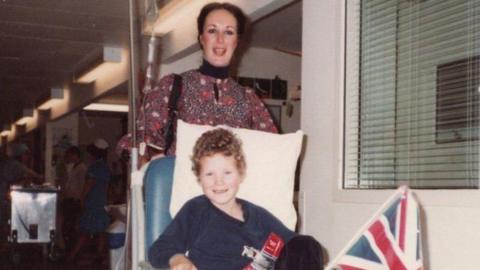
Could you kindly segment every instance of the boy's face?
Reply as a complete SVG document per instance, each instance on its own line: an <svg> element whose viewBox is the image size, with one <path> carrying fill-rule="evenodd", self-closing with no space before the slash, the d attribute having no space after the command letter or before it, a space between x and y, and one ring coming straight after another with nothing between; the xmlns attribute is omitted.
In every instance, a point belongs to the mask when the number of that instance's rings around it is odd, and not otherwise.
<svg viewBox="0 0 480 270"><path fill-rule="evenodd" d="M200 165L199 184L201 185L203 192L210 201L218 208L228 213L236 203L235 200L240 184L243 180L243 174L238 170L236 162L233 156L226 156L220 153L210 156L203 157L200 161Z"/></svg>

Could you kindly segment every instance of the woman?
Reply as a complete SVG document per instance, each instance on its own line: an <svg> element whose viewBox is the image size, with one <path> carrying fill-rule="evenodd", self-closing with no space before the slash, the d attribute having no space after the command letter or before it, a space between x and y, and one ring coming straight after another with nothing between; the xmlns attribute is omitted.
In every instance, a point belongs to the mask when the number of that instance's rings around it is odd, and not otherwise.
<svg viewBox="0 0 480 270"><path fill-rule="evenodd" d="M199 69L185 72L181 74L182 80L181 94L177 104L177 117L189 123L208 125L226 125L234 127L248 128L270 132L277 132L277 128L266 108L256 95L253 89L241 86L229 75L231 60L241 39L244 34L247 20L245 15L238 7L228 3L211 3L203 7L197 19L198 40L203 52L203 62ZM150 93L146 93L143 104L136 122L138 129L137 137L139 142L145 142L150 150L159 149L162 154L165 147L164 130L168 117L168 103L175 75L171 74L161 79ZM175 139L174 139L166 154L175 154ZM122 148L128 148L130 140L124 139L119 143Z"/></svg>
<svg viewBox="0 0 480 270"><path fill-rule="evenodd" d="M110 170L106 161L107 151L109 145L104 139L97 139L95 142L87 147L87 151L92 161L88 167L81 197L81 201L82 211L79 222L79 237L76 243L66 260L73 261L91 236L95 237L97 242L98 259L103 260L106 256L106 235L105 231L110 223L110 219L105 209L107 198L107 189L111 174Z"/></svg>

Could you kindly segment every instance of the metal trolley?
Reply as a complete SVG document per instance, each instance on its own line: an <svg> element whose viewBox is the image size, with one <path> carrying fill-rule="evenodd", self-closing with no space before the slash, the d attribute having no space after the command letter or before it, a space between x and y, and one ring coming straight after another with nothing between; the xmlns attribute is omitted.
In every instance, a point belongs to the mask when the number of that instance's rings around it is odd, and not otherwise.
<svg viewBox="0 0 480 270"><path fill-rule="evenodd" d="M11 257L14 263L18 263L21 258L15 247L19 244L30 243L37 243L43 245L43 257L46 259L53 256L54 244L54 239L56 231L56 223L58 188L50 186L32 186L28 187L16 186L11 186L10 190L11 204L10 230L8 239L11 244L12 252Z"/></svg>

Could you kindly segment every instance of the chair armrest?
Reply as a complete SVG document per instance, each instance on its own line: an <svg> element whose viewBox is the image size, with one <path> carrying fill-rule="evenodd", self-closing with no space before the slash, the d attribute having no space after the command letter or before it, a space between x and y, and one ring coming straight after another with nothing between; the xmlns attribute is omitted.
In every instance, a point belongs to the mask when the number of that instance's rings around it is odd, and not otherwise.
<svg viewBox="0 0 480 270"><path fill-rule="evenodd" d="M145 205L145 235L146 239L145 244L145 254L148 254L148 249L159 236L172 220L169 210L172 186L175 161L175 157L171 156L167 156L162 158L156 159L151 162L145 174L144 183ZM151 267L143 269L155 269L147 262L143 262L145 267Z"/></svg>

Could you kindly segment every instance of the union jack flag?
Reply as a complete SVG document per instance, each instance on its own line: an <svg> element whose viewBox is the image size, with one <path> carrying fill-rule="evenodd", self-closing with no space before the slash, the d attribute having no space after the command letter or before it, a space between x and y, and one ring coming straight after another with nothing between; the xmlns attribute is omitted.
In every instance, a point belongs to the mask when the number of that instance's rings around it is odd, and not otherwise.
<svg viewBox="0 0 480 270"><path fill-rule="evenodd" d="M401 187L365 227L355 239L351 245L346 247L326 269L357 270L423 270L420 228L419 208L417 203L411 194L407 187Z"/></svg>

